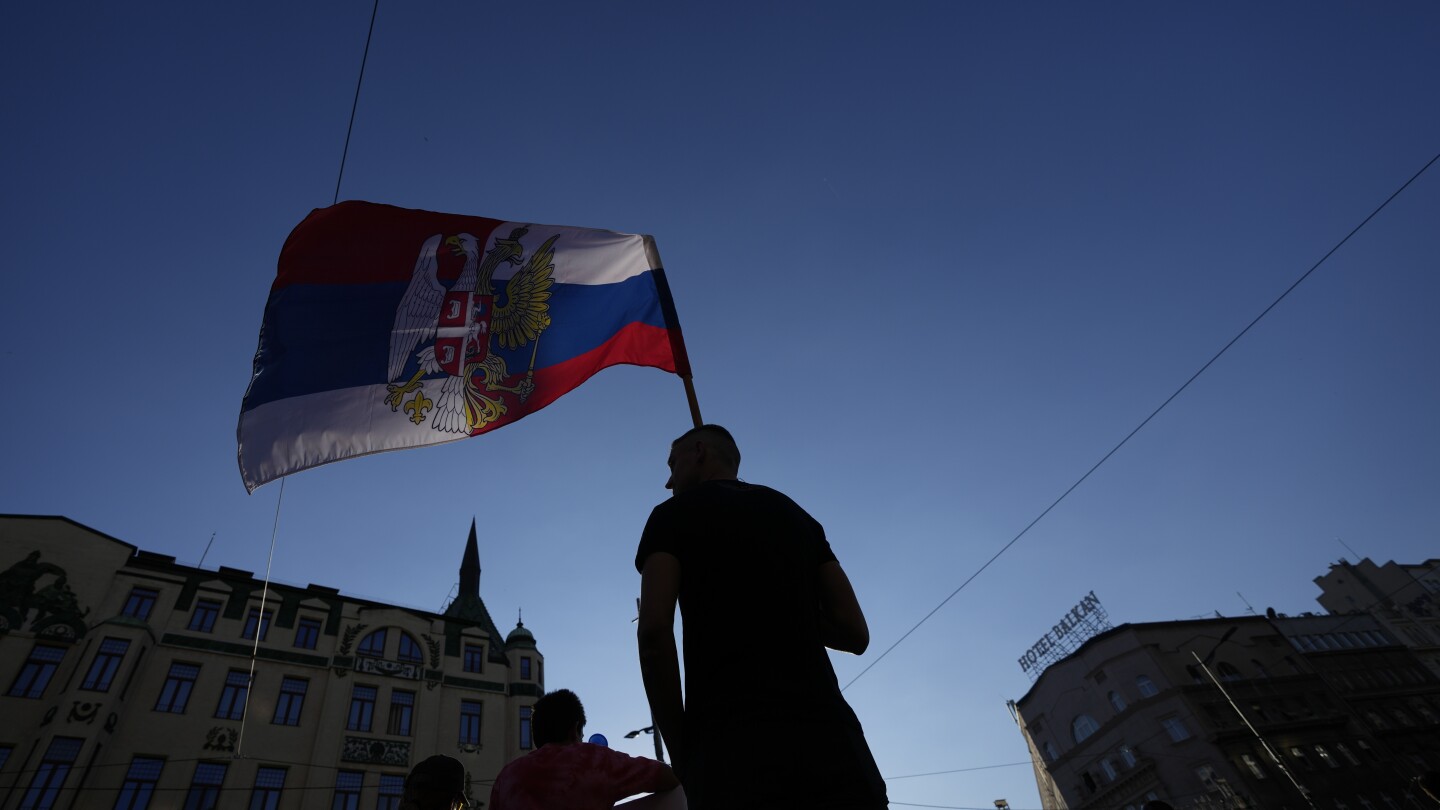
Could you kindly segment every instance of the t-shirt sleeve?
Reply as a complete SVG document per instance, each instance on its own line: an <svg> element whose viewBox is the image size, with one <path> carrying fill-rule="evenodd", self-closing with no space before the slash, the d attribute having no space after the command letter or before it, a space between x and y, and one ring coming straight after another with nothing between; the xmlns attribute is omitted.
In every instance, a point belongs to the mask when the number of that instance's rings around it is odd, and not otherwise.
<svg viewBox="0 0 1440 810"><path fill-rule="evenodd" d="M635 566L637 572L642 572L646 558L656 552L666 552L679 556L679 532L676 525L676 512L671 506L674 501L668 501L655 507L646 523L636 555Z"/></svg>
<svg viewBox="0 0 1440 810"><path fill-rule="evenodd" d="M604 769L607 783L613 787L612 803L629 796L644 792L653 792L664 777L666 766L658 761L643 757L635 757L607 748L602 748L605 753L600 766Z"/></svg>
<svg viewBox="0 0 1440 810"><path fill-rule="evenodd" d="M829 543L822 525L800 507L792 501L792 505L804 515L804 519L814 528L810 536L814 538L813 549L818 564L822 565L831 561L838 561Z"/></svg>

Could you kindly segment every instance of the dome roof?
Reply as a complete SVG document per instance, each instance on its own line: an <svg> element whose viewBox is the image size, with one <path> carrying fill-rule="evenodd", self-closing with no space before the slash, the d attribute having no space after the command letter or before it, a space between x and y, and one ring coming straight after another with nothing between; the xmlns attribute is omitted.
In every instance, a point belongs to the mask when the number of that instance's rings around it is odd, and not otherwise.
<svg viewBox="0 0 1440 810"><path fill-rule="evenodd" d="M518 621L516 627L506 636L505 643L507 647L516 646L522 646L535 647L535 640L533 634L523 626L523 621Z"/></svg>

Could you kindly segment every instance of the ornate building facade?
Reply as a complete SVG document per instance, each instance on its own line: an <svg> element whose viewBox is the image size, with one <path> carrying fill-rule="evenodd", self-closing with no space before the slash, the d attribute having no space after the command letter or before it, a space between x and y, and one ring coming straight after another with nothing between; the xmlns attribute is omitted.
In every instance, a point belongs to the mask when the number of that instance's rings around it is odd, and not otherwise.
<svg viewBox="0 0 1440 810"><path fill-rule="evenodd" d="M543 691L543 656L522 624L503 639L479 595L480 563L473 523L463 556L458 595L442 614L349 597L330 587L271 585L262 607L263 583L246 570L193 568L58 517L0 516L0 690L0 810L55 808L185 808L254 808L258 810L396 808L407 770L433 753L455 756L468 766L472 806L483 806L492 779L507 762L530 748L530 708Z"/></svg>
<svg viewBox="0 0 1440 810"><path fill-rule="evenodd" d="M1177 808L1334 808L1338 810L1398 810L1415 807L1415 777L1440 765L1440 682L1411 650L1368 614L1347 615L1251 616L1121 625L1091 638L1071 655L1049 666L1012 710L1029 747L1044 808L1139 810L1148 799L1162 799Z"/></svg>

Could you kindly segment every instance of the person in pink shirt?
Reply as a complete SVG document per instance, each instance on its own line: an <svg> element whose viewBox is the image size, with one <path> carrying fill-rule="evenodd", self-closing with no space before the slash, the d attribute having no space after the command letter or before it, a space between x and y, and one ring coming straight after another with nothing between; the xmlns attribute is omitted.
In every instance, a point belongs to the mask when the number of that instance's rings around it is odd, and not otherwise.
<svg viewBox="0 0 1440 810"><path fill-rule="evenodd" d="M580 699L570 690L560 689L545 695L533 706L532 725L535 750L509 763L500 773L491 791L489 810L607 810L620 800L639 793L662 793L678 789L679 782L669 765L646 758L630 756L601 745L582 742L586 719Z"/></svg>

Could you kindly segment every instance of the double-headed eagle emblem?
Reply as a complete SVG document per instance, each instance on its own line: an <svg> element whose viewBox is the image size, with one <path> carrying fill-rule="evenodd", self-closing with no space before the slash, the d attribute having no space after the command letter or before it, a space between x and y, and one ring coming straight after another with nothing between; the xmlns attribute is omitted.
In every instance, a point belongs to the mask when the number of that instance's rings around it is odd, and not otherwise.
<svg viewBox="0 0 1440 810"><path fill-rule="evenodd" d="M521 240L529 227L517 227L505 238L497 237L482 259L478 240L469 233L432 236L423 244L408 287L397 309L390 344L386 401L394 412L404 411L412 423L420 426L428 417L434 430L472 435L507 413L506 394L516 397L522 405L534 389L533 372L540 334L551 325L548 300L553 283L555 234L525 258ZM528 372L513 383L505 361L491 343L495 339L503 349L519 349L533 342ZM520 267L506 284L503 300L496 299L492 278L502 263ZM441 268L442 250L464 262L452 284L446 285Z"/></svg>

